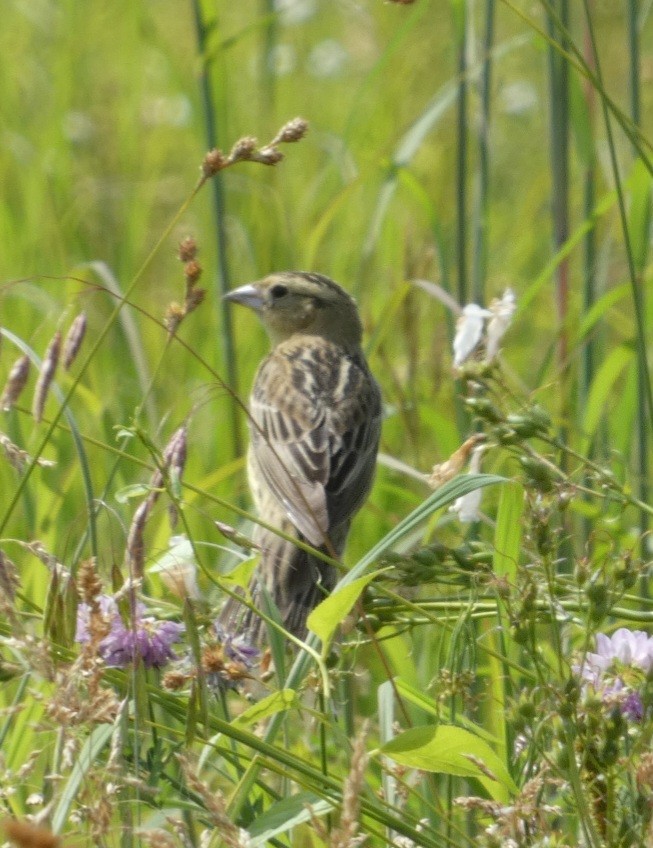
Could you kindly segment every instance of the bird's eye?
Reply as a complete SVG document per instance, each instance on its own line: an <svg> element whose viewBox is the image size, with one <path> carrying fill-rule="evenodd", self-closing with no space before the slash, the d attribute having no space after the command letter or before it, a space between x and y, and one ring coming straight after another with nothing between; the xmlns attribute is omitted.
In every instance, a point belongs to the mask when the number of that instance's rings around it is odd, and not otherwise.
<svg viewBox="0 0 653 848"><path fill-rule="evenodd" d="M281 284L276 284L270 289L270 293L273 299L279 299L283 297L288 293L288 289L285 285Z"/></svg>

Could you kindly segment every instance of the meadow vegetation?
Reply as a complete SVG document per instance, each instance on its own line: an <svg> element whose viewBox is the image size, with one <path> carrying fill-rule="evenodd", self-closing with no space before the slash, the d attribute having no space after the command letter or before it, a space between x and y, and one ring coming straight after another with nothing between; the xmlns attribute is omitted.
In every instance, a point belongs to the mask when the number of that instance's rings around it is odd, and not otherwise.
<svg viewBox="0 0 653 848"><path fill-rule="evenodd" d="M0 828L18 846L422 846L426 848L653 845L653 606L651 523L651 184L653 172L653 3L649 0L449 0L243 0L237 3L163 0L4 0L1 29L0 278ZM307 644L293 647L273 623L264 655L215 624L221 605L249 576L257 560L245 466L248 391L268 341L251 313L226 309L220 297L231 288L285 268L320 271L356 296L364 319L366 356L382 387L385 415L375 487L353 526L337 589L313 614Z"/></svg>

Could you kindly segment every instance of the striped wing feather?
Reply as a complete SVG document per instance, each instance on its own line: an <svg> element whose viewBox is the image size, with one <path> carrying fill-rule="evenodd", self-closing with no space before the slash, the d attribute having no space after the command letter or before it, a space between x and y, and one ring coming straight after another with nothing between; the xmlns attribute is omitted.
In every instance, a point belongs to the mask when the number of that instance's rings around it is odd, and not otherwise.
<svg viewBox="0 0 653 848"><path fill-rule="evenodd" d="M299 532L314 546L323 545L331 530L348 521L362 504L372 483L380 426L380 399L378 389L362 361L344 355L340 349L322 344L317 349L303 343L299 348L281 345L264 361L257 376L252 399L252 439L250 460Z"/></svg>

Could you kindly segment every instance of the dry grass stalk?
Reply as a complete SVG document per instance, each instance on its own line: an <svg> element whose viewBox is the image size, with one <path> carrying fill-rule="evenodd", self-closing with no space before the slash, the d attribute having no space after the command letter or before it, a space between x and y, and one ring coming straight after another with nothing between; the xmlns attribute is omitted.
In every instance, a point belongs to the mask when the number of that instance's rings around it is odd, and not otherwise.
<svg viewBox="0 0 653 848"><path fill-rule="evenodd" d="M0 410L7 411L14 405L25 387L29 375L30 363L29 356L25 355L15 361L10 371L7 382L4 387L0 401Z"/></svg>
<svg viewBox="0 0 653 848"><path fill-rule="evenodd" d="M54 377L59 360L61 345L61 333L57 331L50 342L47 349L42 362L34 393L32 408L32 414L37 423L41 421L46 399Z"/></svg>
<svg viewBox="0 0 653 848"><path fill-rule="evenodd" d="M322 821L312 814L312 823L320 838L331 848L354 848L362 844L366 838L365 834L360 834L360 797L365 783L364 777L368 762L368 758L365 747L369 724L366 720L361 731L355 740L351 760L349 773L346 778L343 790L343 800L340 821L337 827L328 833Z"/></svg>
<svg viewBox="0 0 653 848"><path fill-rule="evenodd" d="M199 777L194 767L186 756L179 754L177 757L189 788L193 792L199 796L212 825L220 831L222 842L229 848L243 848L247 844L248 834L231 821L227 813L226 802L221 792L209 788Z"/></svg>

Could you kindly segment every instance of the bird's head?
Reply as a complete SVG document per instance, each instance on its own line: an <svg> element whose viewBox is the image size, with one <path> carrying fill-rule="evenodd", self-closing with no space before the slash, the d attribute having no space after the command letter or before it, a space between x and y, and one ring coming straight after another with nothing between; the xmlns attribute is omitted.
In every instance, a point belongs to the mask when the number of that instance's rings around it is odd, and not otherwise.
<svg viewBox="0 0 653 848"><path fill-rule="evenodd" d="M316 335L337 343L348 349L358 348L363 332L355 301L350 295L328 277L314 273L290 271L274 273L259 281L242 286L226 294L225 299L250 307L258 314L267 330L274 345L297 334Z"/></svg>

